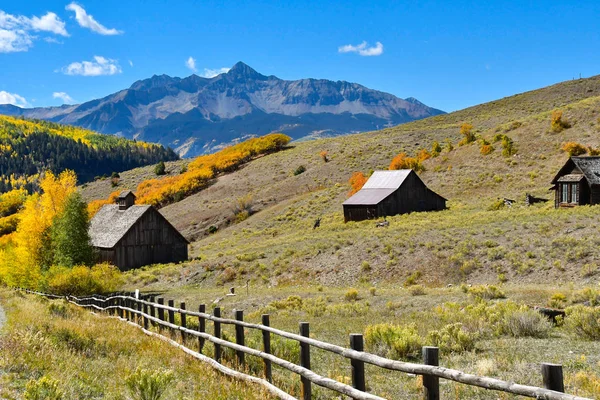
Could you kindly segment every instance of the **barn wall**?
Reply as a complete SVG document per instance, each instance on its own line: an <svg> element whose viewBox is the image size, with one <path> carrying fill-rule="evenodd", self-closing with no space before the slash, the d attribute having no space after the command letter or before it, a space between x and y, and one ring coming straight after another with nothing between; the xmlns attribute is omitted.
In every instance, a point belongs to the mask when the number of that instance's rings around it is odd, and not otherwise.
<svg viewBox="0 0 600 400"><path fill-rule="evenodd" d="M378 214L377 206L374 205L372 206L348 205L344 205L344 216L345 222L352 221L360 221L368 219L372 219L377 218Z"/></svg>
<svg viewBox="0 0 600 400"><path fill-rule="evenodd" d="M113 249L96 248L96 256L98 260L100 263L107 262L115 265L115 253Z"/></svg>
<svg viewBox="0 0 600 400"><path fill-rule="evenodd" d="M114 248L115 256L115 263L121 270L126 270L150 264L176 262L187 260L188 256L188 244L181 236L155 209L152 208L144 214Z"/></svg>
<svg viewBox="0 0 600 400"><path fill-rule="evenodd" d="M600 204L600 185L592 185L591 188L590 204Z"/></svg>
<svg viewBox="0 0 600 400"><path fill-rule="evenodd" d="M411 173L405 180L399 189L379 204L379 209L380 217L412 212L440 210L445 209L445 200L439 196L426 187L426 186L418 177L415 173Z"/></svg>

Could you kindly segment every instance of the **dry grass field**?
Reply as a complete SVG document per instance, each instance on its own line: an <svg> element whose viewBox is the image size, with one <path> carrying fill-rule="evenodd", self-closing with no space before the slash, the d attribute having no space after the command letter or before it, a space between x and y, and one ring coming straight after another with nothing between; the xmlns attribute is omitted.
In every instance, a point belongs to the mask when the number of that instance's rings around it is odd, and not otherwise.
<svg viewBox="0 0 600 400"><path fill-rule="evenodd" d="M568 392L596 398L600 396L598 340L580 333L583 325L600 334L597 317L588 306L585 316L577 305L596 305L599 299L600 257L599 207L554 210L549 182L569 156L561 150L562 143L573 141L594 147L600 146L600 77L567 82L459 111L375 132L293 144L289 149L257 159L235 172L218 177L210 187L160 211L191 240L191 260L182 264L150 266L127 273L127 288L158 291L168 298L187 301L189 307L218 300L227 313L234 309L244 309L249 320L257 321L263 312L271 313L273 326L296 332L299 321L311 321L311 336L345 346L350 332L374 333L376 324L391 323L392 336L416 337L417 344L440 344L446 346L440 365L527 384L540 385L539 362L556 362L564 365ZM386 169L394 156L403 151L412 155L421 148L430 149L435 140L444 147L439 156L424 161L425 171L418 174L430 188L448 199L449 210L391 217L389 228L376 228L373 221L344 224L341 205L349 191L348 179L353 172ZM369 384L375 393L393 398L417 398L419 390L418 378L368 370ZM573 307L570 322L554 328L533 317L526 306ZM505 399L510 397L447 383L442 386L445 398ZM317 355L316 368L328 376L347 379L350 371L346 361ZM458 147L460 125L470 122L476 134L495 147L491 154L481 155L481 140ZM121 173L120 188L134 189L140 181L153 176L151 167ZM88 184L82 191L88 200L106 196L114 189L106 179ZM558 108L571 127L558 133L551 130L551 113ZM252 203L252 216L236 222L233 210L241 199ZM403 360L411 357L378 341L372 349ZM498 134L511 138L517 153L509 156L502 155L502 143L493 139ZM530 207L524 204L526 192L551 201ZM279 373L280 383L294 393L298 383ZM497 200L504 197L516 200L515 206L497 209ZM294 358L294 344L281 344L283 352ZM179 173L183 161L168 166L171 174ZM223 297L229 287L237 287L236 297ZM330 398L330 394L318 389L317 398ZM320 228L312 229L315 218L322 218ZM305 167L305 173L293 174L300 165ZM320 152L328 152L328 163L321 158ZM460 323L459 329L448 326Z"/></svg>

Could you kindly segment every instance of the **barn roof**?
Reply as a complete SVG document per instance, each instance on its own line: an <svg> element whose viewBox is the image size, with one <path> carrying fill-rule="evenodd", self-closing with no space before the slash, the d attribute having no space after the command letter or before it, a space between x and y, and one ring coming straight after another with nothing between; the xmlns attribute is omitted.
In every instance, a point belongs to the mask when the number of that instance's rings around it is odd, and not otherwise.
<svg viewBox="0 0 600 400"><path fill-rule="evenodd" d="M129 230L147 210L151 209L151 205L134 205L124 210L120 210L118 205L114 204L109 204L102 207L91 220L89 232L93 246L103 248L113 248L118 242Z"/></svg>
<svg viewBox="0 0 600 400"><path fill-rule="evenodd" d="M123 190L125 191L121 191L118 197L119 198L124 198L128 196L130 194L136 197L134 193L130 190Z"/></svg>
<svg viewBox="0 0 600 400"><path fill-rule="evenodd" d="M375 171L360 190L355 194L344 202L343 205L374 205L379 203L390 195L401 186L404 181L413 170L408 169L403 170L383 171Z"/></svg>
<svg viewBox="0 0 600 400"><path fill-rule="evenodd" d="M402 170L382 171L375 171L368 180L363 187L363 189L396 189L400 187L404 181L413 170L407 169Z"/></svg>
<svg viewBox="0 0 600 400"><path fill-rule="evenodd" d="M579 169L586 179L590 185L600 185L600 157L596 156L586 156L582 157L572 157L568 160L555 177L552 182L554 185L562 176L566 175L563 171L568 170L570 165L573 165Z"/></svg>

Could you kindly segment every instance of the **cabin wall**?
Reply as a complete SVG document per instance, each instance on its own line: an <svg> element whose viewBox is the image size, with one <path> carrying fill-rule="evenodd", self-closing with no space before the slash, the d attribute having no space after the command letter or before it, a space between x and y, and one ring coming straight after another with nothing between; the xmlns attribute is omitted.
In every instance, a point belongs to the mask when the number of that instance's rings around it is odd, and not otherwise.
<svg viewBox="0 0 600 400"><path fill-rule="evenodd" d="M595 204L600 204L600 185L592 185L590 189L590 204L594 205Z"/></svg>
<svg viewBox="0 0 600 400"><path fill-rule="evenodd" d="M369 219L373 219L377 218L378 214L377 206L349 205L344 205L344 218L345 222L352 221L360 221Z"/></svg>
<svg viewBox="0 0 600 400"><path fill-rule="evenodd" d="M151 208L151 211L146 212L117 244L114 249L114 264L118 266L121 270L126 270L156 263L164 263L184 261L188 259L188 244L174 228L155 210Z"/></svg>

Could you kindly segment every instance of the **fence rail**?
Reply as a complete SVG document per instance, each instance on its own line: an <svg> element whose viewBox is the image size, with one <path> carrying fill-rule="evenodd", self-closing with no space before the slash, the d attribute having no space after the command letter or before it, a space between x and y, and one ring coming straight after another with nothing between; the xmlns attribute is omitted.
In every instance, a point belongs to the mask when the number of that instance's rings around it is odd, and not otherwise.
<svg viewBox="0 0 600 400"><path fill-rule="evenodd" d="M106 297L97 295L85 297L68 296L64 297L22 289L26 292L54 299L65 299L75 305L102 311L125 320L143 329L145 333L159 338L208 363L227 374L260 384L277 397L287 400L294 398L272 384L272 364L277 365L300 376L302 400L311 399L311 384L315 384L359 400L384 400L366 391L364 363L386 369L423 376L424 400L439 400L439 378L468 385L537 399L556 400L591 400L564 393L562 365L541 363L541 371L544 387L529 386L471 374L439 366L438 348L434 347L423 347L423 364L412 363L392 360L363 351L363 337L359 334L350 334L350 349L314 339L309 337L309 325L306 321L299 324L300 335L270 327L269 314L262 315L262 324L243 322L243 311L235 310L235 319L222 318L220 308L216 307L211 314L205 312L206 306L201 303L197 312L186 309L186 303L180 303L180 307L174 307L174 300L168 300L168 305L164 305L164 299L146 295L139 298L127 293L116 294ZM351 386L312 372L310 365L310 347L319 349L342 356L350 360L352 380ZM246 355L260 357L264 363L264 379L236 371L221 364L221 346L235 351L238 364L244 366ZM300 366L271 354L270 334L297 341L300 346ZM179 331L182 339L193 337L198 338L198 351L194 351L170 338L148 329L151 322L155 326L167 328L172 331ZM263 351L245 346L244 328L262 331ZM222 339L221 324L235 326L235 343ZM214 360L201 353L207 341L214 345ZM187 328L188 317L198 317L198 330ZM206 333L206 320L213 323L214 334ZM180 324L175 324L175 314L180 315Z"/></svg>

